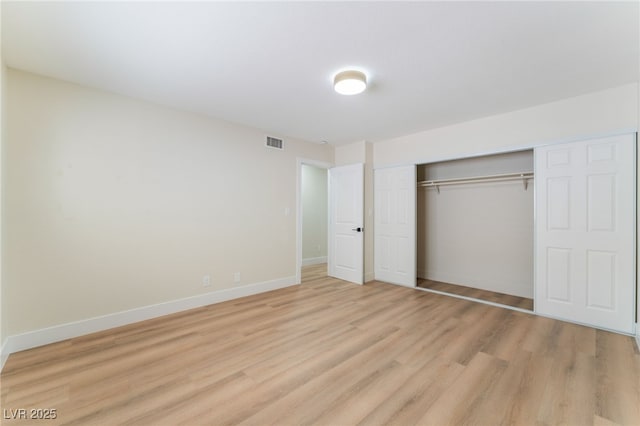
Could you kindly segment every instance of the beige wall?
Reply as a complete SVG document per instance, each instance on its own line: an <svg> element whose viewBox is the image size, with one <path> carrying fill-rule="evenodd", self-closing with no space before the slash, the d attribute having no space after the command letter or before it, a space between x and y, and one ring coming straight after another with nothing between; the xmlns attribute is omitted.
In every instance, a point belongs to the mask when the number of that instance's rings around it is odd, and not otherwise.
<svg viewBox="0 0 640 426"><path fill-rule="evenodd" d="M334 164L337 166L359 163L364 163L364 226L364 281L367 282L374 279L374 231L373 208L374 203L373 196L374 192L373 187L373 157L374 147L370 142L363 141L336 147L334 155Z"/></svg>
<svg viewBox="0 0 640 426"><path fill-rule="evenodd" d="M302 257L303 261L312 259L325 258L326 262L328 238L327 234L328 216L328 192L327 169L315 167L303 164L301 170L302 222Z"/></svg>
<svg viewBox="0 0 640 426"><path fill-rule="evenodd" d="M396 138L374 144L374 166L378 167L430 162L508 150L528 148L538 145L562 141L566 139L578 139L601 135L620 130L636 131L638 119L638 84L631 84L615 88L525 109Z"/></svg>
<svg viewBox="0 0 640 426"><path fill-rule="evenodd" d="M7 132L5 144L5 300L11 300L7 314L10 335L246 284L295 276L296 236L295 202L297 156L329 162L334 154L331 147L285 138L285 152L264 147L264 132L9 69L7 91ZM212 286L204 289L201 277L210 274ZM233 273L241 272L241 283L233 283Z"/></svg>

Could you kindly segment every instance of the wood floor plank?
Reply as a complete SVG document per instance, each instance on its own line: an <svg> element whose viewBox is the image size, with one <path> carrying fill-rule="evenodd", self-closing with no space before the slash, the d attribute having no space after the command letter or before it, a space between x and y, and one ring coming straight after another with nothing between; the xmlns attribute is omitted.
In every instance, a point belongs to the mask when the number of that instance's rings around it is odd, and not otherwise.
<svg viewBox="0 0 640 426"><path fill-rule="evenodd" d="M415 366L410 369L413 373L406 382L402 383L395 391L390 393L381 403L369 407L369 413L357 424L362 425L396 424L401 425L416 424L426 411L449 387L465 369L463 365L438 356L427 360L416 368Z"/></svg>
<svg viewBox="0 0 640 426"><path fill-rule="evenodd" d="M533 413L532 418L520 417L517 422L515 416L520 410L520 400L531 401L524 393L528 391L527 387L529 378L521 373L531 366L532 354L526 351L519 351L513 355L504 372L498 379L495 385L483 395L484 403L479 405L477 410L473 412L472 423L481 423L494 425L503 424L525 424L527 421L532 422L537 412L536 407L533 407L528 414ZM539 374L545 374L544 370L536 373ZM542 382L546 382L547 376ZM541 396L540 392L537 396Z"/></svg>
<svg viewBox="0 0 640 426"><path fill-rule="evenodd" d="M478 303L374 281L361 286L326 277L322 266L315 266L302 285L221 303L12 354L0 377L0 405L5 409L56 408L59 418L36 424L147 424L151 425L204 424L288 425L293 424L337 425L498 424L640 425L640 353L630 337ZM2 424L35 424L24 420L3 419Z"/></svg>
<svg viewBox="0 0 640 426"><path fill-rule="evenodd" d="M473 416L475 411L482 406L485 393L494 386L497 380L507 367L507 362L479 351L455 380L426 411L422 417L418 420L416 424L435 425L455 425L464 424L467 418Z"/></svg>
<svg viewBox="0 0 640 426"><path fill-rule="evenodd" d="M319 417L335 410L338 405L350 396L378 381L380 376L388 375L394 372L393 377L399 376L399 363L392 360L392 356L377 357L377 353L396 353L404 348L403 342L407 336L400 330L396 329L390 334L373 344L321 374L311 379L299 388L280 399L266 409L259 412L242 423L261 425L264 417L278 419L279 413L288 412L287 421L293 424L311 424L316 423ZM327 388L336 390L332 392L325 392Z"/></svg>

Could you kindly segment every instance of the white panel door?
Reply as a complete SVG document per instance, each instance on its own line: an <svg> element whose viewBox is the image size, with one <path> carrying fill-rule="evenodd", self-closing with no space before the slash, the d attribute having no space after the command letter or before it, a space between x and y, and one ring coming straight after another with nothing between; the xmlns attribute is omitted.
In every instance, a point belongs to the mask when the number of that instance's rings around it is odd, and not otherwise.
<svg viewBox="0 0 640 426"><path fill-rule="evenodd" d="M535 309L538 313L626 333L633 333L635 289L635 135L618 136L539 148L535 150L536 206L536 276Z"/></svg>
<svg viewBox="0 0 640 426"><path fill-rule="evenodd" d="M363 260L363 215L364 193L363 164L353 164L329 169L329 230L328 275L337 278L359 284L363 284L363 273L364 269Z"/></svg>
<svg viewBox="0 0 640 426"><path fill-rule="evenodd" d="M416 166L407 166L375 170L374 191L375 208L374 229L375 279L382 281L412 287L416 287Z"/></svg>

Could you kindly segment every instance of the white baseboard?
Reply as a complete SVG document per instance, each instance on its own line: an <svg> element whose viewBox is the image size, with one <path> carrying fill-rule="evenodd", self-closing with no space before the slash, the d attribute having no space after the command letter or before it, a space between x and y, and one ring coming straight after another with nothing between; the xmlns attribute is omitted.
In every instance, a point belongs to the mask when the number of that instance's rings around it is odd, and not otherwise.
<svg viewBox="0 0 640 426"><path fill-rule="evenodd" d="M306 266L318 264L327 263L327 256L322 256L324 257L318 257L312 258L302 259L302 266Z"/></svg>
<svg viewBox="0 0 640 426"><path fill-rule="evenodd" d="M0 372L1 372L8 358L9 354L7 350L8 346L8 339L6 339L0 346Z"/></svg>
<svg viewBox="0 0 640 426"><path fill-rule="evenodd" d="M251 284L239 287L219 290L204 294L115 313L70 323L63 324L8 337L7 341L2 350L3 361L12 353L92 333L187 310L274 290L294 285L296 280L294 276Z"/></svg>
<svg viewBox="0 0 640 426"><path fill-rule="evenodd" d="M636 330L635 338L638 349L640 350L640 322L638 323L636 323L635 331Z"/></svg>

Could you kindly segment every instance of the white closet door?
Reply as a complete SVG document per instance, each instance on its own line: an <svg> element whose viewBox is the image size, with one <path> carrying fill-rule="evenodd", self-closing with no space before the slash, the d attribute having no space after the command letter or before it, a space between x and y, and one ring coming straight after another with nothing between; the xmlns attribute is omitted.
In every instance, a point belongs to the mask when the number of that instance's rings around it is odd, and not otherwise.
<svg viewBox="0 0 640 426"><path fill-rule="evenodd" d="M538 313L626 333L633 333L635 278L635 135L619 136L538 148L535 151L536 206L536 278L535 309Z"/></svg>
<svg viewBox="0 0 640 426"><path fill-rule="evenodd" d="M407 166L375 170L374 192L375 208L374 218L375 276L377 280L412 287L416 287L416 166Z"/></svg>

